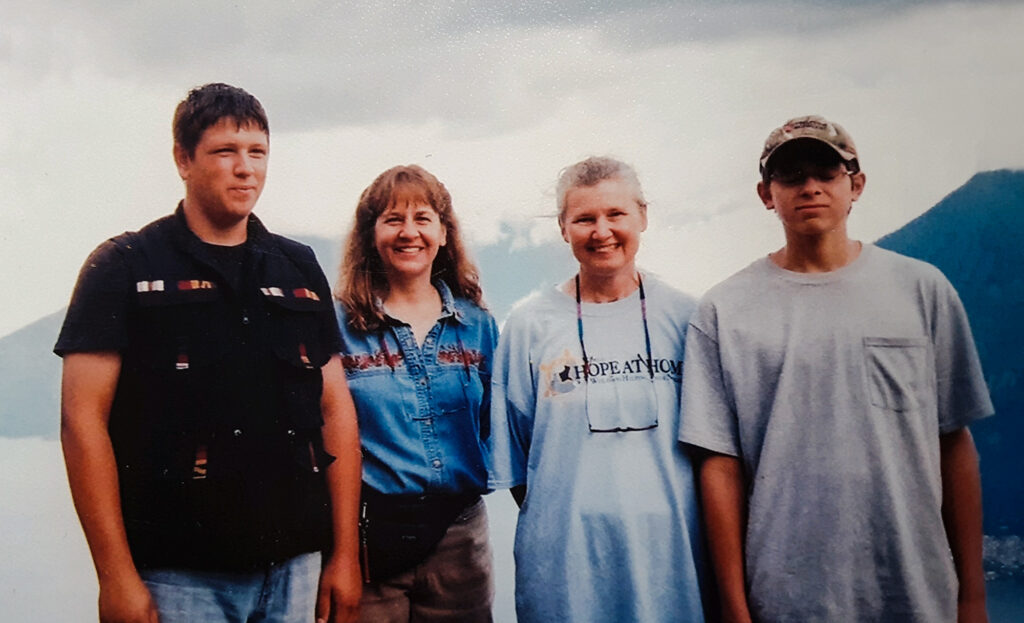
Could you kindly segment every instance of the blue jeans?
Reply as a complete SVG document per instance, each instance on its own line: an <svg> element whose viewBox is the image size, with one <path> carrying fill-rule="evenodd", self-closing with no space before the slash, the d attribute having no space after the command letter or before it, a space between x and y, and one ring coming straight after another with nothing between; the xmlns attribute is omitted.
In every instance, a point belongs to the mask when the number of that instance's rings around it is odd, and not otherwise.
<svg viewBox="0 0 1024 623"><path fill-rule="evenodd" d="M161 623L253 623L257 622L290 623L309 623L313 621L321 564L321 553L307 553L256 571L242 573L169 569L149 569L140 571L140 575L149 589L157 607Z"/></svg>

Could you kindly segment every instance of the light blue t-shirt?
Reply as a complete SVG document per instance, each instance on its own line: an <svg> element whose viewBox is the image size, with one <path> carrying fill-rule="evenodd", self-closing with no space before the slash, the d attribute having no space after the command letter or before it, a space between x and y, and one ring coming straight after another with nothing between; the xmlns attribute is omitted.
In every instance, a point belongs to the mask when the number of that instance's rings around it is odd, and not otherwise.
<svg viewBox="0 0 1024 623"><path fill-rule="evenodd" d="M514 309L503 330L495 357L492 411L492 489L527 484L527 495L519 517L515 542L517 615L520 623L579 622L591 623L704 621L700 585L703 580L703 557L693 469L678 439L678 404L686 326L695 301L652 277L644 276L654 379L649 376L639 292L616 302L583 305L584 342L591 365L589 382L584 381L574 299L554 287L528 298ZM594 432L590 429L642 429L623 432Z"/></svg>

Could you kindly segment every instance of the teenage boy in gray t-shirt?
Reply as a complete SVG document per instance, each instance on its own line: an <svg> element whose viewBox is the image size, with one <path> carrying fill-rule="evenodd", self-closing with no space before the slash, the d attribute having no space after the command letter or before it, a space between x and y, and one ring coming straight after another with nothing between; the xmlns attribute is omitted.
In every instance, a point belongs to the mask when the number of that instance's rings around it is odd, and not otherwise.
<svg viewBox="0 0 1024 623"><path fill-rule="evenodd" d="M680 440L704 451L700 480L710 550L726 621L790 622L904 622L986 621L981 554L981 498L977 454L966 425L993 412L962 304L952 286L933 266L848 238L845 222L865 183L852 139L839 125L814 116L793 119L771 133L762 152L758 194L767 209L775 211L785 231L786 245L711 289L701 302L687 332Z"/></svg>

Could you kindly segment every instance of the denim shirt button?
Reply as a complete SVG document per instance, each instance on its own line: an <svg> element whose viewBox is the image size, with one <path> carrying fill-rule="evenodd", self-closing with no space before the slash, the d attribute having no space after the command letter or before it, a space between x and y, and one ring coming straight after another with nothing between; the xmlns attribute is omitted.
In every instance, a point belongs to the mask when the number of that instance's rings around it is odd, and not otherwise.
<svg viewBox="0 0 1024 623"><path fill-rule="evenodd" d="M434 459L432 462L433 467L438 469L442 466L442 462L438 459Z"/></svg>

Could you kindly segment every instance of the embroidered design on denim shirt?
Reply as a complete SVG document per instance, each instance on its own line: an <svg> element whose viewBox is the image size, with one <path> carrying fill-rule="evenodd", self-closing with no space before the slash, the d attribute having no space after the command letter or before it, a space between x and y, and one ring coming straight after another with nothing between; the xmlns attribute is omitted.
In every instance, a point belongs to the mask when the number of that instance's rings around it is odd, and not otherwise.
<svg viewBox="0 0 1024 623"><path fill-rule="evenodd" d="M438 352L437 358L439 363L444 364L459 363L457 364L479 367L484 360L484 356L480 351L473 349L465 349L461 348L457 345L449 345L441 348Z"/></svg>
<svg viewBox="0 0 1024 623"><path fill-rule="evenodd" d="M385 353L382 349L372 353L343 354L341 358L343 366L347 372L385 367L393 369L401 365L404 359L401 353Z"/></svg>

